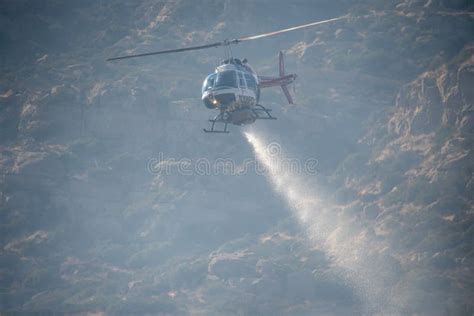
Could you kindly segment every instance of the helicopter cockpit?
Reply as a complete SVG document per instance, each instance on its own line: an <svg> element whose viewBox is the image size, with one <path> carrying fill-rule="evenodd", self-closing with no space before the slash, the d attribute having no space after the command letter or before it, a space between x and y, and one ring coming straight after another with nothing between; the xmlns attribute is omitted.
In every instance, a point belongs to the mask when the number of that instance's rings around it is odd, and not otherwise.
<svg viewBox="0 0 474 316"><path fill-rule="evenodd" d="M217 72L213 73L206 77L203 83L202 88L202 94L209 90L218 90L225 89L238 88L237 77L237 72L234 70L224 70L226 71Z"/></svg>
<svg viewBox="0 0 474 316"><path fill-rule="evenodd" d="M220 72L211 74L207 76L203 83L202 91L203 95L207 90L217 90L229 88L238 88L237 75L235 70L228 70Z"/></svg>
<svg viewBox="0 0 474 316"><path fill-rule="evenodd" d="M217 75L215 82L214 89L231 88L238 88L236 72L235 70L225 70L227 71L218 72Z"/></svg>
<svg viewBox="0 0 474 316"><path fill-rule="evenodd" d="M209 75L208 75L204 81L203 83L202 90L202 94L203 94L207 91L213 88L216 76L217 76L217 73L213 73Z"/></svg>
<svg viewBox="0 0 474 316"><path fill-rule="evenodd" d="M209 90L218 90L226 88L234 88L249 89L255 91L257 90L257 82L252 75L247 73L234 70L226 70L221 72L213 73L207 76L203 83L202 90L202 94Z"/></svg>
<svg viewBox="0 0 474 316"><path fill-rule="evenodd" d="M207 76L203 83L202 92L202 99L206 107L211 108L219 106L226 106L231 104L236 101L236 92L239 87L237 80L237 73L235 69L227 70L216 72Z"/></svg>
<svg viewBox="0 0 474 316"><path fill-rule="evenodd" d="M246 99L247 96L258 100L260 94L256 77L251 73L239 68L224 68L207 76L203 83L202 90L202 99L207 108L211 108L229 105L242 98L238 95L241 95Z"/></svg>

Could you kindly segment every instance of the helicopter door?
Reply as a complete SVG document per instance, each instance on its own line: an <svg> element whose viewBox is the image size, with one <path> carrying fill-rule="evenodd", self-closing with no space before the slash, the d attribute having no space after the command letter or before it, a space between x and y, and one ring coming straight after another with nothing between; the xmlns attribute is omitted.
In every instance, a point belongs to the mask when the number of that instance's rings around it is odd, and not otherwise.
<svg viewBox="0 0 474 316"><path fill-rule="evenodd" d="M242 103L242 101L245 95L246 89L246 85L243 73L239 71L237 73L238 77L239 87L239 94L238 98L240 101L240 106L244 106L245 104Z"/></svg>
<svg viewBox="0 0 474 316"><path fill-rule="evenodd" d="M241 106L253 106L252 101L253 97L252 92L247 86L245 79L245 74L242 72L238 72L239 84L240 90L239 88L240 97L239 95Z"/></svg>
<svg viewBox="0 0 474 316"><path fill-rule="evenodd" d="M246 89L246 85L243 73L242 72L238 72L239 86L240 93L243 94L245 89Z"/></svg>
<svg viewBox="0 0 474 316"><path fill-rule="evenodd" d="M253 101L253 102L258 103L260 91L259 90L257 82L254 76L250 74L246 73L245 76L247 87L247 93L252 97Z"/></svg>

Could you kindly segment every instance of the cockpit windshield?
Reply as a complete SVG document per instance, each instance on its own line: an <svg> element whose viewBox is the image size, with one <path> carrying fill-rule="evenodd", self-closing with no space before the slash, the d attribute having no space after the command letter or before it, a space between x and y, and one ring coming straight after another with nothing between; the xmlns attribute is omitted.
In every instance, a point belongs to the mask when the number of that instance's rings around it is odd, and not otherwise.
<svg viewBox="0 0 474 316"><path fill-rule="evenodd" d="M226 70L228 71L218 72L215 85L216 89L218 87L222 87L237 88L237 76L235 71L233 70Z"/></svg>
<svg viewBox="0 0 474 316"><path fill-rule="evenodd" d="M213 88L216 77L217 74L215 73L211 74L210 74L205 80L203 84L202 90L202 94L203 93L208 90Z"/></svg>

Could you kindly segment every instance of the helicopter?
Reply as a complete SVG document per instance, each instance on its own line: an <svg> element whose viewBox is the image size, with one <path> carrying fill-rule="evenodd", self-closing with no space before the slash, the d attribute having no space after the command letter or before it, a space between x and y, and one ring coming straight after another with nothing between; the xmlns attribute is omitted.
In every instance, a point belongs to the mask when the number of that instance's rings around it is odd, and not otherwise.
<svg viewBox="0 0 474 316"><path fill-rule="evenodd" d="M220 47L228 47L228 58L215 68L215 71L207 76L202 84L201 99L207 109L220 111L213 119L209 119L210 129L202 129L207 133L228 133L228 123L241 126L251 124L258 120L274 120L277 118L271 115L271 110L260 104L261 89L280 86L289 104L294 104L292 97L287 87L297 79L297 74L285 74L284 60L282 51L279 52L279 77L259 76L248 63L247 59L241 59L232 57L231 45L276 35L309 27L333 22L347 18L347 15L326 20L314 22L267 33L228 40L202 45L137 54L108 58L107 61L112 61L133 58L189 51ZM216 130L216 124L220 124L224 127Z"/></svg>

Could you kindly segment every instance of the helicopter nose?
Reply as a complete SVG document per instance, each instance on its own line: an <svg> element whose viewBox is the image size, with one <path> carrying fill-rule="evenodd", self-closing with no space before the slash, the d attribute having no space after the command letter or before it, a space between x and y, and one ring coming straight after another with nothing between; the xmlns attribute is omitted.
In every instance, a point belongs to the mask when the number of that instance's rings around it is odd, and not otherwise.
<svg viewBox="0 0 474 316"><path fill-rule="evenodd" d="M215 95L214 94L214 98L215 100L218 104L226 106L231 104L235 102L236 101L236 97L234 93L224 93Z"/></svg>
<svg viewBox="0 0 474 316"><path fill-rule="evenodd" d="M231 105L236 102L236 98L235 93L231 92L223 92L225 93L221 93L217 94L213 93L204 94L202 98L202 100L204 104L208 109L212 109L218 107L226 107Z"/></svg>
<svg viewBox="0 0 474 316"><path fill-rule="evenodd" d="M213 94L207 94L202 97L202 100L207 109L211 109L215 108L219 105L217 100L211 95Z"/></svg>

